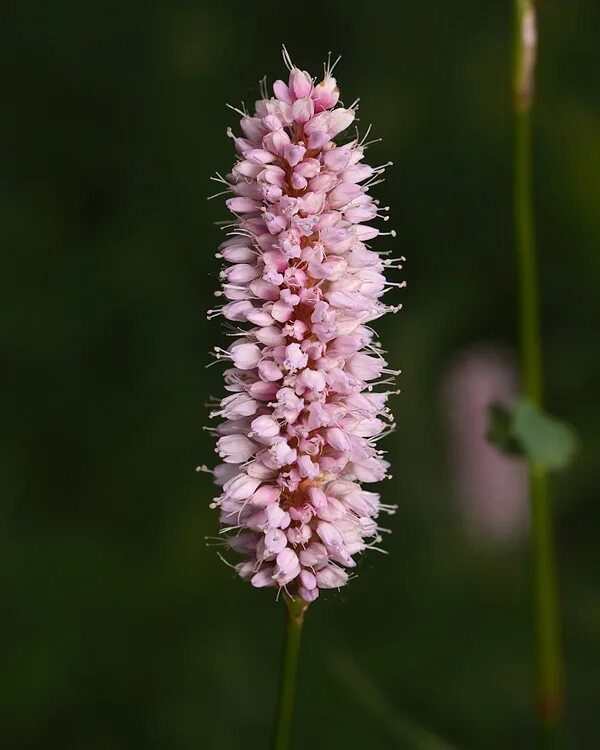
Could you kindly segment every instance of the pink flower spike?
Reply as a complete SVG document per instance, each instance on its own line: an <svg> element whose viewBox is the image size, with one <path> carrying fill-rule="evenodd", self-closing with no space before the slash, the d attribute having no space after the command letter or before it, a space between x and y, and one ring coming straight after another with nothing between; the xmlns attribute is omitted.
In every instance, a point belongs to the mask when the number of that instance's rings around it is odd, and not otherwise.
<svg viewBox="0 0 600 750"><path fill-rule="evenodd" d="M383 169L370 167L363 159L367 147L353 134L337 137L355 122L355 109L338 106L339 92L329 61L322 81L314 85L310 74L294 66L285 51L290 81L277 80L273 85L273 97L257 100L254 112L241 118L239 135L233 136L237 162L225 178L232 195L225 202L234 217L218 254L225 266L220 273L222 305L210 311L209 317L224 316L232 339L227 349L215 347L214 357L226 365L224 380L227 393L210 415L219 418L216 449L221 461L212 472L221 493L212 502L220 511L221 533L231 552L243 558L231 567L255 588L284 589L285 595L306 605L317 600L320 590L344 587L360 553L380 542L379 511L392 512L394 506L380 506L379 493L363 489L363 484L387 479L389 466L376 442L395 428L387 403L395 371L388 368L371 324L386 313L400 308L384 303L382 297L400 284L386 281L386 271L398 267L385 246L378 252L366 244L381 234L376 224L386 214L369 192Z"/></svg>

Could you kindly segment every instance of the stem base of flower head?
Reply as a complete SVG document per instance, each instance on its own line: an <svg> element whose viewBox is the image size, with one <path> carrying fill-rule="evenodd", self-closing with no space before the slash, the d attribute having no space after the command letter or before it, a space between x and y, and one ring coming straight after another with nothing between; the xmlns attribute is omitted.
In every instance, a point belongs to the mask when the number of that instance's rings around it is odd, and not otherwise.
<svg viewBox="0 0 600 750"><path fill-rule="evenodd" d="M279 699L273 744L273 750L288 750L292 724L295 691L304 614L310 604L299 597L293 598L284 593L287 613L284 650L281 677Z"/></svg>
<svg viewBox="0 0 600 750"><path fill-rule="evenodd" d="M311 604L298 596L292 597L287 594L284 594L284 599L289 616L295 620L299 625L303 624L305 614Z"/></svg>

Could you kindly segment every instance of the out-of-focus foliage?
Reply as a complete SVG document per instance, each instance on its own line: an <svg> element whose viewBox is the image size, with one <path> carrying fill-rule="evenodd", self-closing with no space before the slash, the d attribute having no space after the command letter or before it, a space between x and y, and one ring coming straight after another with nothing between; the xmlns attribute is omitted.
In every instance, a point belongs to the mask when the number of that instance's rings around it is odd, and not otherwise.
<svg viewBox="0 0 600 750"><path fill-rule="evenodd" d="M523 396L511 410L498 403L491 404L489 409L490 423L488 438L492 444L512 455L520 455L527 458L532 463L550 470L560 470L566 468L572 461L577 449L577 439L574 431L563 422L547 414L528 399Z"/></svg>
<svg viewBox="0 0 600 750"><path fill-rule="evenodd" d="M218 325L205 322L219 267L213 253L222 234L213 222L225 217L218 200L207 203L209 174L229 168L233 154L224 130L236 119L223 105L257 97L260 77L281 77L280 43L285 42L297 64L317 73L329 49L344 55L336 71L346 103L361 96L361 128L374 123L373 163L396 162L379 192L399 234L389 247L407 256L405 311L379 327L392 364L403 369L400 394L393 403L400 429L386 444L396 477L384 487L386 501L399 503L385 557L371 553L348 590L322 599L307 615L294 735L296 747L390 748L389 729L352 701L334 666L336 656L353 660L399 715L462 748L531 748L533 676L526 538L507 546L468 537L457 510L438 390L455 352L480 340L513 345L516 332L510 198L509 2L327 2L317 6L193 0L17 1L0 9L2 87L0 217L3 249L0 336L2 395L0 578L3 595L0 745L13 750L72 748L83 750L264 749L275 702L283 613L269 591L256 591L236 580L203 539L217 530L210 477L193 472L214 455L204 402L221 391L220 370L204 368L209 348L224 341ZM546 1L540 6L540 63L535 132L536 180L548 410L575 425L582 441L577 460L554 484L568 676L568 733L577 748L597 745L600 623L598 520L600 417L597 326L600 310L600 105L597 1Z"/></svg>

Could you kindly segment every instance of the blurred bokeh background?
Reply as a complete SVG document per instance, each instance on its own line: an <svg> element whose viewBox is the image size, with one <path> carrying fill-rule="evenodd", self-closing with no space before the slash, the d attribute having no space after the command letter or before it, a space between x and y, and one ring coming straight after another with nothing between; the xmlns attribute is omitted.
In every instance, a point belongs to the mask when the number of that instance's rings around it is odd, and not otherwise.
<svg viewBox="0 0 600 750"><path fill-rule="evenodd" d="M520 465L500 463L481 443L485 402L493 397L509 398L515 387L515 280L511 229L510 3L464 0L421 3L341 0L304 5L192 0L4 2L0 11L0 65L2 76L0 223L3 247L0 334L2 401L0 568L3 613L0 619L0 744L8 750L174 750L266 748L274 709L284 616L271 593L238 582L203 540L217 529L210 477L193 469L214 459L205 401L222 390L218 368L205 369L210 348L225 341L217 323L204 320L219 273L215 252L225 211L207 178L230 167L234 155L224 130L237 122L224 103L253 102L264 73L271 82L285 73L279 47L285 41L296 63L317 75L329 49L344 56L336 71L346 103L361 96L360 123L384 139L368 154L373 162L395 161L379 193L399 234L389 245L407 257L403 313L378 325L394 366L402 367L401 394L392 401L400 429L387 441L395 476L383 489L386 501L399 504L386 557L370 553L352 585L319 601L307 614L294 733L294 748L421 748L413 724L470 750L526 749L533 745L533 684L527 522ZM596 0L541 2L535 163L548 409L575 424L583 444L573 468L553 482L567 667L568 747L593 748L599 737L600 632L599 456L600 170L599 5Z"/></svg>

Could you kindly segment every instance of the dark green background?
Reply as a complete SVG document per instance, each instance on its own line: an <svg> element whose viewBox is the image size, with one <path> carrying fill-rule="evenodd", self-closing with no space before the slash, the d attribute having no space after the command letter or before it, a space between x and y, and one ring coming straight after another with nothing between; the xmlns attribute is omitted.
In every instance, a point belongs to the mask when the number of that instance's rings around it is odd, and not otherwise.
<svg viewBox="0 0 600 750"><path fill-rule="evenodd" d="M532 747L532 651L527 540L507 548L469 541L452 500L439 384L456 351L479 340L514 345L516 323L511 218L511 134L509 83L510 2L325 2L304 4L239 2L5 0L0 11L2 308L0 327L2 408L0 566L3 613L0 619L0 744L7 750L175 750L267 748L275 700L284 613L269 591L256 591L236 580L203 540L218 529L209 476L194 473L196 464L214 460L204 401L221 392L219 368L205 369L209 348L224 341L218 323L204 321L218 278L214 252L221 235L213 222L226 216L220 199L207 203L209 174L229 168L234 155L224 130L237 119L223 104L255 99L259 77L283 75L280 46L285 41L296 63L317 74L329 48L344 55L336 71L346 102L361 96L361 118L385 139L369 153L373 163L396 162L378 195L392 206L398 251L408 256L404 312L378 325L393 364L402 368L402 394L393 401L400 429L387 443L396 478L384 487L386 501L399 503L387 557L370 554L352 585L319 601L307 615L294 735L294 748L419 748L394 739L384 721L372 715L341 674L358 668L399 712L467 749L500 750ZM598 519L600 427L598 328L600 289L600 90L598 85L600 6L595 0L545 0L540 9L541 43L535 157L548 407L577 426L583 445L574 467L554 483L568 678L568 746L586 749L597 746L600 627Z"/></svg>

